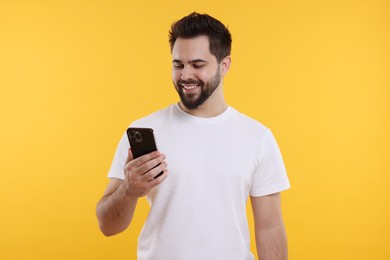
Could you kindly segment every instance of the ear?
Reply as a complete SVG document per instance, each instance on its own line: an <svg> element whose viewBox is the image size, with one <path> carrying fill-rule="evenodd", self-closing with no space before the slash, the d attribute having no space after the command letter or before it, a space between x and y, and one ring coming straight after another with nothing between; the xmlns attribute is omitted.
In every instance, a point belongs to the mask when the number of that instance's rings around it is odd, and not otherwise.
<svg viewBox="0 0 390 260"><path fill-rule="evenodd" d="M226 56L221 62L220 65L221 75L224 76L226 75L230 67L231 62L231 58L230 56Z"/></svg>

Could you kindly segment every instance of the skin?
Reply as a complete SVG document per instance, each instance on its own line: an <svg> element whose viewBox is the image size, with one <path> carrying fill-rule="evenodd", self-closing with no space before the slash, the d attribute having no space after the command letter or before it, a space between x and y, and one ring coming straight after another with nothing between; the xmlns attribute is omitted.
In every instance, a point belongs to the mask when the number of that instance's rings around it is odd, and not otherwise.
<svg viewBox="0 0 390 260"><path fill-rule="evenodd" d="M281 211L281 202L280 193L277 193L260 197L251 197L252 208L254 216L255 232L257 252L261 260L287 260L288 256L287 239Z"/></svg>
<svg viewBox="0 0 390 260"><path fill-rule="evenodd" d="M127 229L132 219L139 198L144 196L149 193L150 190L164 181L168 174L167 165L165 161L165 155L159 152L155 152L133 159L133 158L130 148L128 154L124 168L125 180L111 179L101 199L98 203L96 210L99 226L103 234L107 236L111 236L119 233ZM155 179L153 178L161 172L163 171L162 175Z"/></svg>
<svg viewBox="0 0 390 260"><path fill-rule="evenodd" d="M223 92L223 78L228 72L232 59L228 56L218 63L216 57L210 53L208 39L205 35L189 39L177 39L172 50L172 80L177 91L182 93L183 97L189 101L196 101L202 93L202 87L215 89L203 103L195 107L186 107L183 101L178 102L181 109L194 116L207 118L219 115L225 111L227 107ZM157 152L142 156L134 160L130 149L124 168L125 180L111 179L102 198L98 203L96 210L100 229L107 236L114 235L123 231L128 227L132 219L138 199L148 194L150 190L163 182L169 176L164 154ZM251 197L255 228L256 242L258 254L261 260L287 260L287 240L281 212L280 200L280 193L270 195L259 197ZM165 171L159 178L153 179L160 171ZM160 165L153 169L159 162Z"/></svg>
<svg viewBox="0 0 390 260"><path fill-rule="evenodd" d="M197 36L199 37L188 39L177 39L172 50L173 65L172 72L172 78L177 91L179 89L177 81L184 80L184 81L199 80L206 82L212 80L219 70L221 77L221 79L216 89L208 99L201 105L195 109L190 109L185 106L182 101L179 104L184 111L192 115L200 117L213 117L220 114L226 110L227 106L223 93L223 78L227 73L230 67L231 59L228 55L218 64L216 57L210 53L208 37L204 36ZM185 91L188 96L192 95L199 96L201 91L200 87L197 87L190 91Z"/></svg>

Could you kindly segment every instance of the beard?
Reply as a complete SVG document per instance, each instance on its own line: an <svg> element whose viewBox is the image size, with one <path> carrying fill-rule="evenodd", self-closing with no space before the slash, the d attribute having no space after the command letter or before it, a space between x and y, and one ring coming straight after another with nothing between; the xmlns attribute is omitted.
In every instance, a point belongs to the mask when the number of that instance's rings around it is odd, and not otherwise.
<svg viewBox="0 0 390 260"><path fill-rule="evenodd" d="M221 77L219 67L218 67L217 71L214 77L209 81L205 83L201 80L179 80L176 82L174 82L175 87L180 97L182 103L188 110L196 109L204 103L213 93L219 85L221 81ZM201 90L200 94L196 93L184 93L182 84L196 84Z"/></svg>

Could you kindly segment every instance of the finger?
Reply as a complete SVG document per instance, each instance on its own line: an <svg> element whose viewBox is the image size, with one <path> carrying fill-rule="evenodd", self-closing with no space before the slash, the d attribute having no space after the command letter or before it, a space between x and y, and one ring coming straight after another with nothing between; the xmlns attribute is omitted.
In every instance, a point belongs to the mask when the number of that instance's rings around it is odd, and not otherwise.
<svg viewBox="0 0 390 260"><path fill-rule="evenodd" d="M145 174L149 172L151 170L156 167L164 161L165 159L166 158L164 154L161 154L160 156L151 160L150 160L139 166L139 170L143 172Z"/></svg>
<svg viewBox="0 0 390 260"><path fill-rule="evenodd" d="M164 161L157 165L142 176L142 180L145 181L150 181L157 177L159 175L164 171L167 169L167 163Z"/></svg>
<svg viewBox="0 0 390 260"><path fill-rule="evenodd" d="M133 158L132 152L130 147L128 150L127 160L126 158L126 163L124 164L126 164L134 159Z"/></svg>
<svg viewBox="0 0 390 260"><path fill-rule="evenodd" d="M134 178L138 178L142 177L143 182L144 181L149 181L149 179L144 179L143 175L148 172L154 167L160 163L165 159L165 156L158 152L153 152L151 153L132 160L125 165L125 171L128 172L132 172L133 179Z"/></svg>
<svg viewBox="0 0 390 260"><path fill-rule="evenodd" d="M162 183L167 177L169 172L168 169L165 169L162 174L162 175L158 176L160 177L154 178L151 180L149 182L150 187L152 188Z"/></svg>
<svg viewBox="0 0 390 260"><path fill-rule="evenodd" d="M131 163L133 159L133 157L132 152L130 147L128 150L128 154L126 160L126 161L123 168L124 172L125 176L126 175L131 172L132 166L131 168Z"/></svg>
<svg viewBox="0 0 390 260"><path fill-rule="evenodd" d="M136 167L140 167L144 164L152 160L161 156L161 153L157 151L154 151L154 152L147 154L144 155L137 158L132 161L133 166Z"/></svg>

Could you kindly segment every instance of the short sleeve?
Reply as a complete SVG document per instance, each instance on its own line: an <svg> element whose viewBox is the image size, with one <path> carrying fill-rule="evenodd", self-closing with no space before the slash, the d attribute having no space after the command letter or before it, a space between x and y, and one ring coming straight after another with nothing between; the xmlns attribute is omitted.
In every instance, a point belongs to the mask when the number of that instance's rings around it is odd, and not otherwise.
<svg viewBox="0 0 390 260"><path fill-rule="evenodd" d="M124 180L125 178L123 170L124 165L126 161L128 153L128 150L130 147L127 137L126 133L125 132L120 140L111 165L108 175L109 178L114 178Z"/></svg>
<svg viewBox="0 0 390 260"><path fill-rule="evenodd" d="M250 194L251 196L256 197L263 196L279 192L290 188L290 183L286 171L282 156L276 141L271 131L267 130L262 144L258 167L257 167L251 189Z"/></svg>

